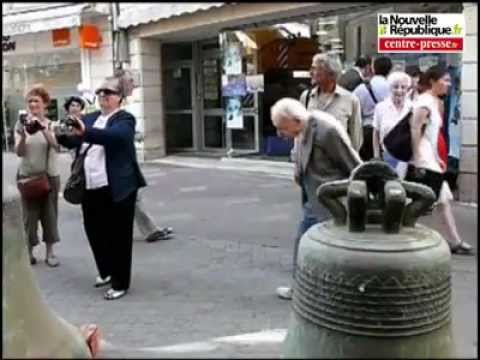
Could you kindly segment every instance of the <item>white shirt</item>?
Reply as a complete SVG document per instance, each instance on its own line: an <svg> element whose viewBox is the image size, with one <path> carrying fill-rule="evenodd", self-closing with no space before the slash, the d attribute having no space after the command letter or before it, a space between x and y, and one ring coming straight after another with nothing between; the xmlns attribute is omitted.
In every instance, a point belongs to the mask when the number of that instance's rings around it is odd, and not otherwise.
<svg viewBox="0 0 480 360"><path fill-rule="evenodd" d="M93 144L86 155L84 162L84 166L86 182L86 189L97 189L109 185L106 168L105 150L103 145ZM107 115L100 115L93 124L93 128L104 129L109 118L119 110L117 110ZM88 143L84 143L81 150L82 154L90 144Z"/></svg>
<svg viewBox="0 0 480 360"><path fill-rule="evenodd" d="M440 159L437 148L439 132L442 125L442 118L440 113L439 104L435 97L428 93L422 93L413 104L414 109L421 108L426 108L429 112L429 120L426 126L424 134L420 140L419 149L419 158L415 164L412 159L411 163L416 167L430 169L428 170L439 172L443 172L443 171L440 165Z"/></svg>
<svg viewBox="0 0 480 360"><path fill-rule="evenodd" d="M373 121L372 125L378 132L381 146L384 148L383 143L383 139L388 133L408 112L412 107L412 102L407 98L404 102L402 109L398 110L394 104L390 96L383 101L377 104L374 111Z"/></svg>
<svg viewBox="0 0 480 360"><path fill-rule="evenodd" d="M360 101L362 117L362 126L371 126L373 122L374 111L376 104L373 99L365 84L363 83L355 88L353 92L357 97ZM374 75L370 81L371 87L374 94L378 104L390 95L390 88L388 82L384 76Z"/></svg>

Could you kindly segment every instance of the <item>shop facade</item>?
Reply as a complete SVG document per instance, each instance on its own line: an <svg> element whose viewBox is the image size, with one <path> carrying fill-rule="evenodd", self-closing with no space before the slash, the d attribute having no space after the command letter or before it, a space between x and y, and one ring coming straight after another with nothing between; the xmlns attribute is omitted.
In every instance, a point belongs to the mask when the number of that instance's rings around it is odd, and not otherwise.
<svg viewBox="0 0 480 360"><path fill-rule="evenodd" d="M140 121L144 136L143 153L146 160L180 152L218 156L285 155L291 145L276 138L268 110L274 100L284 96L297 97L308 84L308 71L312 55L319 50L336 53L341 61L348 64L360 54L376 56L376 32L371 34L377 12L457 12L466 14L467 27L476 32L471 23L476 16L468 3L436 4L423 3L392 6L368 3L342 4L285 4L216 4L208 8L156 12L147 8L150 17L144 15L136 17L130 10L128 17L120 18L120 26L128 30L130 59L126 66L138 72L142 85L135 91L129 106ZM456 106L461 125L451 128L451 138L457 141L451 148L458 160L460 192L460 199L476 202L476 166L471 166L472 149L476 149L476 138L472 139L471 126L477 124L476 106L471 95L463 96L471 80L463 81L465 67L470 72L476 65L476 58L465 64L465 57L472 57L471 50L466 46L467 56L436 56L435 61L456 66L461 106ZM240 69L229 69L226 60L237 46L241 55ZM395 54L392 58L398 68L420 60L415 56L400 57ZM228 126L231 119L237 125ZM467 31L467 36L477 36ZM234 116L240 110L241 116Z"/></svg>
<svg viewBox="0 0 480 360"><path fill-rule="evenodd" d="M24 94L33 84L42 83L53 98L48 107L48 117L55 122L65 115L63 105L67 97L79 93L78 88L80 84L89 89L95 81L100 81L105 74L113 73L111 42L110 25L108 19L109 8L98 8L85 3L73 5L69 3L45 4L41 5L19 3L20 7L7 8L3 15L2 62L2 98L4 141L4 149L11 150L13 143L13 128L18 116L18 111L25 108Z"/></svg>

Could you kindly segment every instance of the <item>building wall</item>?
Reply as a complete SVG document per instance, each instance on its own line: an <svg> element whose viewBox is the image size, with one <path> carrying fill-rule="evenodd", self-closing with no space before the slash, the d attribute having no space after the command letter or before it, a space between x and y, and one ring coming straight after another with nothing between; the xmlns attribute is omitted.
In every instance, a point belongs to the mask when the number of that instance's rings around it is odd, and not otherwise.
<svg viewBox="0 0 480 360"><path fill-rule="evenodd" d="M478 7L476 3L463 3L463 13L465 17L466 31L464 50L462 61L462 73L461 86L462 90L461 105L461 110L462 118L461 122L462 130L461 134L462 140L462 145L460 163L460 173L458 181L459 189L459 197L460 201L473 202L478 202L478 141L477 137L478 117L478 57L477 53L478 31Z"/></svg>
<svg viewBox="0 0 480 360"><path fill-rule="evenodd" d="M138 156L140 160L148 160L165 156L166 154L166 148L162 97L161 68L161 45L160 41L153 39L134 38L130 40L129 48L130 58L130 63L128 67L139 75L140 86L134 90L127 105L127 109L135 115L137 120L137 131L143 135L143 141L138 144Z"/></svg>
<svg viewBox="0 0 480 360"><path fill-rule="evenodd" d="M84 21L84 22L98 27L102 37L102 43L100 48L96 49L81 49L82 69L82 83L93 91L102 81L107 76L113 75L113 60L112 35L111 26L107 16L97 16L95 17Z"/></svg>

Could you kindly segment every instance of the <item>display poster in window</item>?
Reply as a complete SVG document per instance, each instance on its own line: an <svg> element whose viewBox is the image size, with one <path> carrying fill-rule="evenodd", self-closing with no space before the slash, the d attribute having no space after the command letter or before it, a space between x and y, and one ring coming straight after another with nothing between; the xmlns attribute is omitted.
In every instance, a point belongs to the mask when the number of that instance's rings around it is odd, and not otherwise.
<svg viewBox="0 0 480 360"><path fill-rule="evenodd" d="M404 60L392 60L392 71L399 71L404 72L406 67L406 61Z"/></svg>
<svg viewBox="0 0 480 360"><path fill-rule="evenodd" d="M232 129L244 129L243 112L241 105L241 97L231 97L226 99L226 109L225 114L226 118L227 128Z"/></svg>
<svg viewBox="0 0 480 360"><path fill-rule="evenodd" d="M203 63L204 87L204 96L205 100L218 100L218 91L219 87L218 80L218 71L217 64L216 60L204 60Z"/></svg>
<svg viewBox="0 0 480 360"><path fill-rule="evenodd" d="M258 74L260 75L250 75L246 76L246 82L247 92L250 93L264 92L264 78L263 74Z"/></svg>
<svg viewBox="0 0 480 360"><path fill-rule="evenodd" d="M423 56L425 57L420 57L418 61L419 61L419 67L422 72L424 72L430 67L438 64L438 57L434 56Z"/></svg>
<svg viewBox="0 0 480 360"><path fill-rule="evenodd" d="M222 76L222 97L226 97L245 96L247 92L247 88L246 79L245 75L239 74L241 75L226 75Z"/></svg>
<svg viewBox="0 0 480 360"><path fill-rule="evenodd" d="M242 66L241 47L241 43L229 43L225 50L224 59L224 69L226 75L238 75L242 73Z"/></svg>

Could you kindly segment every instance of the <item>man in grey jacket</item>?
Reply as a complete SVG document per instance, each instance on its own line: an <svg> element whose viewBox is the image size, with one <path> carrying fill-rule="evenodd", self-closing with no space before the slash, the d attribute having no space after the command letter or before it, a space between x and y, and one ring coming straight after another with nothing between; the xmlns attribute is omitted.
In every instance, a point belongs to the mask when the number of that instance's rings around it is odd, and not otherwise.
<svg viewBox="0 0 480 360"><path fill-rule="evenodd" d="M318 187L326 182L348 178L352 170L361 163L361 159L353 147L346 131L340 123L331 115L319 110L308 111L300 101L290 98L283 98L275 103L271 109L272 122L277 129L277 135L283 137L294 138L296 143L296 150L293 155L295 166L295 182L303 188L307 198L303 208L303 217L300 223L295 243L293 276L295 277L298 246L301 237L313 224L328 220L331 216L327 209L321 205L316 196L316 191ZM292 291L291 287L279 287L277 291L278 296L284 299L291 299Z"/></svg>

